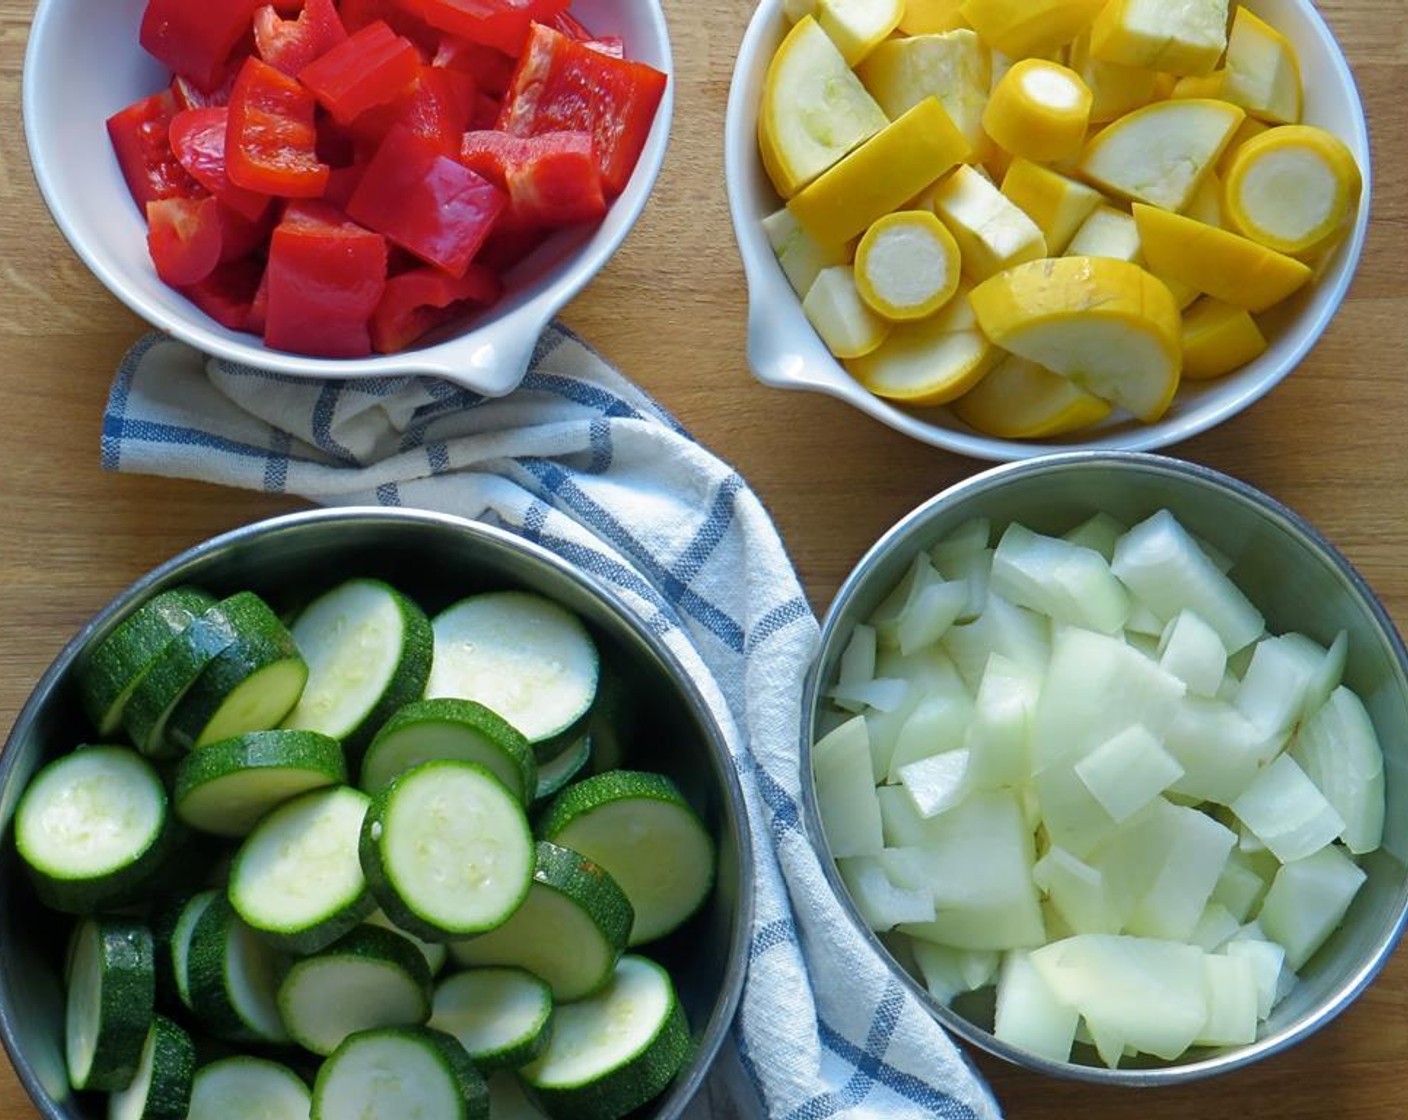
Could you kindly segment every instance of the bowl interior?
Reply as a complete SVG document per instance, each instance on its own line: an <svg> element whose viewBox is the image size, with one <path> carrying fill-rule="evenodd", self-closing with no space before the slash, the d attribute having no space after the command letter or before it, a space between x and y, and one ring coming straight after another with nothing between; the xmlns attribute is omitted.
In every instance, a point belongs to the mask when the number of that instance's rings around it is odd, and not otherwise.
<svg viewBox="0 0 1408 1120"><path fill-rule="evenodd" d="M1300 983L1262 1026L1256 1044L1239 1048L1193 1050L1178 1064L1110 1071L1098 1065L1051 1062L1035 1058L993 1038L991 1001L966 1003L963 1015L929 1000L920 984L909 982L941 1020L970 1041L1006 1059L1064 1076L1121 1083L1174 1081L1219 1072L1285 1048L1341 1011L1374 975L1392 951L1408 915L1408 656L1390 619L1350 564L1298 516L1247 486L1213 471L1158 456L1076 453L989 470L930 500L895 526L863 558L838 593L824 623L821 648L807 688L803 735L804 773L810 773L809 746L819 732L823 690L834 680L841 654L854 626L869 616L920 550L928 549L970 517L991 517L995 537L1013 520L1040 532L1061 534L1102 509L1130 525L1166 507L1192 532L1237 560L1230 574L1263 612L1273 633L1297 630L1327 645L1341 629L1348 630L1349 651L1344 680L1365 702L1385 752L1388 809L1383 848L1361 861L1368 877L1340 928L1300 972ZM813 839L824 847L809 779L806 787ZM844 900L846 891L830 860L825 861L833 886ZM877 938L871 938L878 952L890 955ZM853 921L864 930L864 923L852 906Z"/></svg>
<svg viewBox="0 0 1408 1120"><path fill-rule="evenodd" d="M1304 89L1304 120L1333 132L1348 144L1364 173L1364 188L1353 229L1333 252L1312 284L1262 319L1270 344L1263 356L1216 382L1186 383L1164 418L1149 426L1119 415L1083 432L1046 442L1002 440L980 435L943 407L903 409L865 391L828 352L803 314L799 300L776 261L759 222L782 204L762 168L756 145L757 110L768 62L789 26L781 0L761 0L740 49L729 100L726 129L727 178L732 220L749 285L749 362L757 379L769 385L831 394L912 438L977 458L1001 461L1029 457L1069 447L1147 450L1164 447L1208 429L1259 399L1298 364L1323 332L1348 289L1367 234L1371 194L1370 151L1363 109L1352 75L1335 39L1310 0L1247 0L1246 6L1288 36L1298 52Z"/></svg>
<svg viewBox="0 0 1408 1120"><path fill-rule="evenodd" d="M750 905L748 843L736 781L718 732L701 698L662 644L587 578L544 551L486 526L431 514L353 510L294 515L220 537L172 561L128 590L72 641L48 671L18 719L0 763L0 1000L0 1032L18 1071L43 1115L54 1120L107 1115L101 1097L69 1094L63 1057L60 964L68 921L44 910L35 899L17 859L9 826L19 796L36 767L91 735L76 698L72 667L80 650L98 640L141 602L165 587L188 582L226 595L242 588L257 591L281 613L354 573L382 578L410 594L431 614L470 593L501 588L524 588L545 594L582 616L600 646L604 673L617 674L630 701L619 765L658 770L672 777L718 839L719 857L717 887L705 908L673 935L643 949L671 970L696 1041L694 1061L645 1116L675 1117L697 1089L731 1021L742 983L742 952Z"/></svg>
<svg viewBox="0 0 1408 1120"><path fill-rule="evenodd" d="M221 327L156 276L146 247L146 223L131 198L111 150L104 123L112 113L166 86L171 74L141 49L137 37L146 0L116 0L96 5L77 0L40 0L32 27L23 76L23 102L29 154L42 193L58 226L80 257L108 289L145 320L210 353L267 369L304 376L371 376L420 372L466 377L466 367L492 364L496 355L477 355L472 344L496 341L484 329L508 323L520 329L497 348L522 352L524 364L541 327L604 266L643 209L664 157L673 105L673 80L669 85L631 182L599 225L562 230L509 273L502 300L405 352L350 361L312 358L266 348L257 336ZM673 68L664 15L658 0L576 0L572 11L589 29L622 37L627 55L672 75Z"/></svg>

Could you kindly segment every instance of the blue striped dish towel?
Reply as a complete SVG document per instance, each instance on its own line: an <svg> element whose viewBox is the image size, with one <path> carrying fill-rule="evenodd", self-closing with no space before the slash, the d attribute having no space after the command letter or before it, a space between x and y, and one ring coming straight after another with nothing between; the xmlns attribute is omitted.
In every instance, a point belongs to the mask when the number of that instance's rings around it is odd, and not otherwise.
<svg viewBox="0 0 1408 1120"><path fill-rule="evenodd" d="M569 332L554 326L541 339L527 378L512 395L491 400L428 378L311 383L216 361L161 335L147 336L122 361L102 425L102 463L106 469L188 478L304 497L325 505L404 505L486 520L533 540L604 579L661 635L701 685L731 749L746 798L756 854L757 895L746 986L728 1053L696 1113L815 1120L833 1117L996 1119L999 1108L962 1053L850 929L802 829L798 745L803 677L817 646L818 628L778 534L762 504L739 475L690 437L672 417Z"/></svg>

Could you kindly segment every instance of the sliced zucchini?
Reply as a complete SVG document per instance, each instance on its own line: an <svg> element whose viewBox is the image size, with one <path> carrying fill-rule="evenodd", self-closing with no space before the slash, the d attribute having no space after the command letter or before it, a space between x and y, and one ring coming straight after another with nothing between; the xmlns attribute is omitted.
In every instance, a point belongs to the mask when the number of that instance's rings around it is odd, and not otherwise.
<svg viewBox="0 0 1408 1120"><path fill-rule="evenodd" d="M458 1042L447 1034L424 1027L392 1027L360 1032L349 1037L319 1068L313 1091L312 1120L473 1120L489 1120L489 1099L485 1081Z"/></svg>
<svg viewBox="0 0 1408 1120"><path fill-rule="evenodd" d="M432 977L441 971L448 959L448 949L444 943L424 940L411 933L396 926L379 907L366 918L365 923L396 933L406 938L419 949L425 960Z"/></svg>
<svg viewBox="0 0 1408 1120"><path fill-rule="evenodd" d="M241 918L279 947L295 953L313 953L335 941L368 916L375 907L358 855L359 836L371 799L351 786L334 786L305 793L277 807L260 821L237 852L230 873L229 898Z"/></svg>
<svg viewBox="0 0 1408 1120"><path fill-rule="evenodd" d="M76 668L76 678L81 701L89 717L101 736L109 737L121 728L123 712L129 697L146 672L170 642L196 618L216 603L214 597L196 588L178 587L159 593L136 609L89 652L85 653Z"/></svg>
<svg viewBox="0 0 1408 1120"><path fill-rule="evenodd" d="M538 766L537 782L535 798L540 800L550 797L563 788L583 770L593 757L594 740L590 734L585 734L566 745L558 754Z"/></svg>
<svg viewBox="0 0 1408 1120"><path fill-rule="evenodd" d="M206 745L186 756L176 768L173 797L177 816L196 829L226 837L245 837L260 819L278 805L312 789L347 783L347 769L341 745L334 739L316 732L289 730L269 730L252 732Z"/></svg>
<svg viewBox="0 0 1408 1120"><path fill-rule="evenodd" d="M289 1037L278 1011L275 976L284 968L282 958L270 944L242 921L225 896L217 892L195 924L187 955L187 980L192 1010L217 1038L234 1042L284 1043Z"/></svg>
<svg viewBox="0 0 1408 1120"><path fill-rule="evenodd" d="M182 1028L162 1015L155 1015L145 1041L136 1071L128 1087L111 1093L108 1103L107 1120L186 1120L190 1106L195 1062L195 1048L191 1038Z"/></svg>
<svg viewBox="0 0 1408 1120"><path fill-rule="evenodd" d="M537 765L531 745L514 727L491 710L476 701L444 698L416 701L401 708L382 726L363 756L359 785L374 797L400 775L427 761L445 760L478 762L498 778L525 806L530 802L537 784Z"/></svg>
<svg viewBox="0 0 1408 1120"><path fill-rule="evenodd" d="M668 1085L689 1058L692 1046L688 1025L667 972L654 961L628 954L619 961L610 985L595 996L558 1008L552 1038L542 1056L519 1072L551 1116L577 1120L616 1120L653 1099Z"/></svg>
<svg viewBox="0 0 1408 1120"><path fill-rule="evenodd" d="M474 762L438 761L424 764L400 776L372 801L361 834L361 859L367 882L379 905L397 926L432 940L463 936L498 927L521 905L532 881L535 858L532 836L521 802L486 768Z"/></svg>
<svg viewBox="0 0 1408 1120"><path fill-rule="evenodd" d="M435 650L425 696L476 700L499 714L531 742L540 758L555 755L567 739L580 733L591 709L599 676L599 656L592 638L576 615L540 595L519 591L499 591L465 598L433 619Z"/></svg>
<svg viewBox="0 0 1408 1120"><path fill-rule="evenodd" d="M349 753L356 757L379 728L396 710L423 695L431 664L433 637L429 620L419 606L389 585L373 579L352 579L315 599L293 622L293 636L310 668L309 681L297 706L285 719L285 726L320 731L342 741Z"/></svg>
<svg viewBox="0 0 1408 1120"><path fill-rule="evenodd" d="M482 1072L518 1067L536 1058L544 1050L550 1036L554 1004L550 985L523 969L511 967L486 967L459 972L442 980L435 988L429 1026L454 1036Z"/></svg>
<svg viewBox="0 0 1408 1120"><path fill-rule="evenodd" d="M132 749L119 746L91 746L64 755L42 768L29 783L15 811L15 838L17 850L30 871L42 902L67 913L87 913L128 902L146 886L167 853L168 803L165 788L152 766Z"/></svg>
<svg viewBox="0 0 1408 1120"><path fill-rule="evenodd" d="M520 908L501 927L471 939L450 944L450 955L463 966L505 965L522 967L547 982L559 1003L578 999L603 987L609 980L626 944L633 918L632 905L607 871L577 853L548 842L538 842L532 887Z"/></svg>
<svg viewBox="0 0 1408 1120"><path fill-rule="evenodd" d="M285 975L276 994L281 1015L292 1039L314 1053L328 1056L352 1033L377 1027L425 1024L431 1010L431 975L422 955L408 939L388 930L363 924L318 953L296 960Z"/></svg>
<svg viewBox="0 0 1408 1120"><path fill-rule="evenodd" d="M166 736L167 724L173 712L190 687L198 680L206 666L239 637L238 618L257 609L250 605L259 598L249 592L242 592L216 603L191 622L156 657L131 693L123 714L123 725L132 741L142 753L154 757L175 757L180 751Z"/></svg>
<svg viewBox="0 0 1408 1120"><path fill-rule="evenodd" d="M270 1060L246 1056L232 1056L214 1061L198 1070L194 1079L188 1120L310 1120L311 1094L306 1084L288 1067Z"/></svg>
<svg viewBox="0 0 1408 1120"><path fill-rule="evenodd" d="M217 888L211 888L191 896L182 907L170 935L169 944L169 954L172 984L180 1003L189 1010L193 1010L189 978L190 947L195 930L206 909L222 892Z"/></svg>
<svg viewBox="0 0 1408 1120"><path fill-rule="evenodd" d="M715 872L715 844L702 822L671 780L660 774L624 770L595 775L563 790L548 807L538 825L539 836L577 851L604 867L616 880L632 904L635 917L628 945L636 946L670 933L699 909L712 888Z"/></svg>
<svg viewBox="0 0 1408 1120"><path fill-rule="evenodd" d="M248 593L227 600L223 609L236 630L236 638L205 665L171 712L166 727L166 738L176 748L191 749L250 732L276 728L300 700L309 670L292 636L273 610L258 596Z"/></svg>
<svg viewBox="0 0 1408 1120"><path fill-rule="evenodd" d="M86 919L79 924L71 947L68 972L65 1026L65 1055L70 1083L76 1089L118 1090L128 1087L137 1071L154 1013L155 987L154 951L150 931L142 924L122 919Z"/></svg>
<svg viewBox="0 0 1408 1120"><path fill-rule="evenodd" d="M529 1099L517 1074L511 1070L498 1070L486 1078L490 1100L490 1114L493 1120L548 1120L547 1115Z"/></svg>

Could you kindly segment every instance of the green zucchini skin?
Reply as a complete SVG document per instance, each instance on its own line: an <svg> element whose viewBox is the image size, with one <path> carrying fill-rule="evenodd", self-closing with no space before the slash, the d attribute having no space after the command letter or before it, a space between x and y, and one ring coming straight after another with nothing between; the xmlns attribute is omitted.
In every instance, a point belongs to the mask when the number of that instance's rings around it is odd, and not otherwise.
<svg viewBox="0 0 1408 1120"><path fill-rule="evenodd" d="M100 736L109 737L121 728L123 714L128 696L169 643L196 618L216 602L213 596L194 587L176 587L157 594L140 606L115 627L110 634L83 656L75 669L81 704Z"/></svg>
<svg viewBox="0 0 1408 1120"><path fill-rule="evenodd" d="M356 767L374 736L397 711L422 697L431 671L434 643L434 635L429 617L413 599L383 581L369 578L356 578L345 582L323 593L301 610L291 623L291 631L301 648L308 647L310 681L304 695L314 695L322 683L318 663L312 658L311 645L318 637L309 630L317 624L318 612L335 604L337 598L364 588L385 594L393 601L400 616L402 633L400 657L381 693L368 708L354 728L338 728L325 726L318 714L296 707L289 715L287 726L321 731L339 739L351 763Z"/></svg>
<svg viewBox="0 0 1408 1120"><path fill-rule="evenodd" d="M455 1036L480 1070L486 1075L498 1069L516 1069L536 1059L551 1041L554 1004L549 984L522 968L489 966L469 969L449 975L436 986L428 1025ZM536 1018L527 1024L528 1031L513 1036L505 1033L505 1018L514 1012L514 1002L535 1002Z"/></svg>
<svg viewBox="0 0 1408 1120"><path fill-rule="evenodd" d="M478 702L453 698L415 700L397 710L378 731L362 758L359 785L375 797L405 771L427 761L458 760L479 762L492 771L527 806L537 787L537 765L532 747L524 736L498 714Z"/></svg>
<svg viewBox="0 0 1408 1120"><path fill-rule="evenodd" d="M153 1019L150 1033L145 1045L138 1076L128 1088L115 1094L121 1098L110 1103L109 1120L185 1120L189 1109L196 1062L196 1051L191 1035L171 1020L158 1013ZM145 1087L140 1083L145 1073Z"/></svg>
<svg viewBox="0 0 1408 1120"><path fill-rule="evenodd" d="M277 951L263 942L241 920L222 891L213 898L195 925L188 953L188 984L193 1012L215 1037L227 1042L280 1043L288 1041L287 1033L278 1019L274 993L275 977L284 970L285 962ZM231 961L243 948L252 955L251 981L255 1000L265 1006L265 1020L258 1024L251 1023L236 1005L238 978L231 975Z"/></svg>
<svg viewBox="0 0 1408 1120"><path fill-rule="evenodd" d="M76 1016L96 1014L92 1029L92 1062L86 1076L78 1076L73 1067L73 1046L68 1047L71 1082L82 1089L119 1090L127 1087L135 1076L153 1019L155 1004L155 968L152 936L145 924L121 918L89 918L81 922L76 932L68 970L67 1029L72 1033ZM84 1006L86 981L95 977L98 982L97 1007Z"/></svg>
<svg viewBox="0 0 1408 1120"><path fill-rule="evenodd" d="M265 814L298 794L327 785L346 784L348 772L342 747L336 740L317 732L279 729L247 733L201 747L183 758L174 773L172 798L178 815L190 826L231 839L246 836ZM219 816L197 809L201 799L215 783L236 783L259 772L269 773L287 770L291 783L303 786L283 795L249 796ZM306 775L306 785L297 779L298 774Z"/></svg>
<svg viewBox="0 0 1408 1120"><path fill-rule="evenodd" d="M206 730L231 694L254 674L286 661L299 679L298 690L286 696L268 724L276 727L297 702L309 670L291 634L269 605L254 593L244 592L222 602L222 611L235 630L235 638L205 664L172 709L165 725L165 743L172 754L192 749L205 743ZM239 726L228 728L230 735L269 729L263 726Z"/></svg>
<svg viewBox="0 0 1408 1120"><path fill-rule="evenodd" d="M407 938L384 928L362 924L323 950L294 961L282 976L277 995L281 1015L294 1041L313 1053L328 1055L349 1035L359 1031L388 1026L424 1024L430 1015L432 996L432 977L422 952ZM405 1020L380 1018L367 1007L346 999L332 1000L334 1013L343 1019L332 1028L343 1033L335 1041L319 1038L309 1022L309 1017L327 1013L327 1004L306 1008L303 1002L314 997L318 990L304 986L317 971L335 968L344 963L355 967L360 960L383 967L399 975L419 999L419 1006Z"/></svg>
<svg viewBox="0 0 1408 1120"><path fill-rule="evenodd" d="M420 1048L431 1056L464 1105L456 1116L447 1116L442 1120L490 1120L488 1088L482 1075L457 1040L444 1032L422 1026L418 1027L389 1027L359 1032L350 1036L327 1058L319 1069L313 1089L312 1120L346 1120L326 1107L327 1097L331 1095L331 1087L342 1066L359 1061L359 1053L385 1042L399 1043ZM400 1120L400 1116L367 1111L365 1120Z"/></svg>
<svg viewBox="0 0 1408 1120"><path fill-rule="evenodd" d="M543 805L575 778L592 762L595 752L595 741L589 733L565 746L560 753L540 763L538 767L538 777L534 801Z"/></svg>

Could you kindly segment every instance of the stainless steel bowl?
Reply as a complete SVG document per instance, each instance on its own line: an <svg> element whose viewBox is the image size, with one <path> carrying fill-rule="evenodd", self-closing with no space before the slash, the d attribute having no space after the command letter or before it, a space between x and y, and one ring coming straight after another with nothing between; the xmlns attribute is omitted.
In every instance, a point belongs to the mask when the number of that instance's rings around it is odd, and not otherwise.
<svg viewBox="0 0 1408 1120"><path fill-rule="evenodd" d="M242 589L257 591L280 611L351 574L380 577L405 590L431 613L472 592L500 588L527 588L552 598L584 618L602 650L603 662L622 675L639 723L621 763L666 772L700 813L719 845L718 879L709 904L684 927L647 951L671 969L696 1042L693 1060L646 1115L659 1120L678 1117L699 1088L732 1020L742 987L752 903L750 846L742 795L724 743L700 693L662 641L624 606L611 589L542 548L500 530L464 519L418 511L357 508L315 511L276 518L222 535L179 555L127 588L72 639L41 678L13 727L0 762L0 823L6 832L0 854L0 1037L35 1106L49 1120L105 1117L103 1098L70 1094L64 1066L60 962L67 926L37 903L20 868L9 827L19 795L40 764L92 736L77 701L73 668L80 655L152 594L187 582L226 594Z"/></svg>
<svg viewBox="0 0 1408 1120"><path fill-rule="evenodd" d="M1173 1084L1226 1072L1291 1047L1333 1019L1359 995L1391 955L1408 921L1408 653L1388 614L1348 560L1301 517L1258 490L1216 471L1165 457L1136 453L1076 452L1015 463L974 476L925 503L896 524L860 560L838 592L824 622L820 650L806 686L801 752L804 774L810 775L810 745L816 737L823 693L836 676L840 656L855 625L869 616L916 556L972 516L990 517L996 529L1016 520L1038 531L1060 534L1101 509L1130 523L1166 507L1191 531L1237 560L1231 574L1264 613L1271 630L1297 630L1328 644L1341 628L1349 632L1349 657L1344 679L1366 703L1386 754L1388 812L1383 848L1361 861L1368 878L1339 929L1300 972L1300 983L1263 1024L1256 1042L1242 1047L1193 1050L1178 1063L1106 1069L1080 1046L1072 1062L1053 1062L1018 1049L993 1037L991 1007L966 1007L966 1016L936 1002L869 931L850 900L826 848L810 778L803 783L808 831L824 856L828 877L857 928L940 1022L967 1041L1013 1063L1056 1076L1124 1086Z"/></svg>

